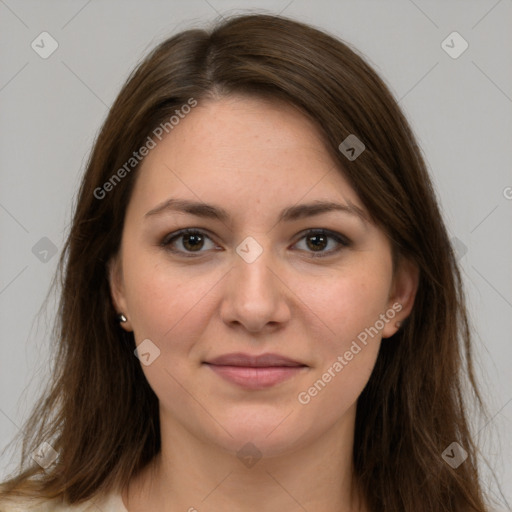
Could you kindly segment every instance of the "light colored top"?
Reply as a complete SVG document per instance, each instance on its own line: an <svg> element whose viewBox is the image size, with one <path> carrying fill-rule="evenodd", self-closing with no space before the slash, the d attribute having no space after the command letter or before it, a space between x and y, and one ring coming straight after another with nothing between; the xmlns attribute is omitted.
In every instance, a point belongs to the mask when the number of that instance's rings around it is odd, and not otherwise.
<svg viewBox="0 0 512 512"><path fill-rule="evenodd" d="M21 498L13 498L7 502L0 502L0 512L98 512L99 509L102 512L128 512L122 500L121 494L117 493L111 493L101 497L97 497L75 505L65 505L58 499L48 500Z"/></svg>

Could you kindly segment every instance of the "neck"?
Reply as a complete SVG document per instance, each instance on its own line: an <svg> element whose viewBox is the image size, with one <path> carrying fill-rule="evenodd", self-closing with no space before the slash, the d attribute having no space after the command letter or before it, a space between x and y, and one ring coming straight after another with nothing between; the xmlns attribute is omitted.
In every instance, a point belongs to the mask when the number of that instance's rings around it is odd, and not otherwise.
<svg viewBox="0 0 512 512"><path fill-rule="evenodd" d="M161 413L161 425L166 425L166 429L162 431L162 450L139 475L122 496L129 512L152 509L168 512L182 511L235 510L242 512L260 512L263 506L267 512L290 511L356 512L364 510L353 473L352 455L355 405L343 418L320 438L296 448L292 451L271 457L251 458L251 448L246 449L245 457L240 457L198 437Z"/></svg>

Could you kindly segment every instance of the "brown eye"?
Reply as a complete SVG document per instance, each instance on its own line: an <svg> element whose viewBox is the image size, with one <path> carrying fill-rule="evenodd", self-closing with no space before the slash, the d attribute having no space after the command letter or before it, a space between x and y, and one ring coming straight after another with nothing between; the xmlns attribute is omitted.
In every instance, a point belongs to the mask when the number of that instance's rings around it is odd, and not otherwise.
<svg viewBox="0 0 512 512"><path fill-rule="evenodd" d="M201 231L193 229L185 229L172 234L165 237L160 245L173 253L178 253L187 256L193 253L200 254L204 252L202 249L206 246L206 250L216 247L215 245L207 234ZM207 245L208 240L210 244L210 248Z"/></svg>
<svg viewBox="0 0 512 512"><path fill-rule="evenodd" d="M312 257L318 257L329 256L339 252L342 248L350 246L350 241L345 237L338 233L322 229L315 230L310 230L303 235L299 242L306 239L305 248L300 249L310 253ZM330 246L335 246L328 250L324 250Z"/></svg>
<svg viewBox="0 0 512 512"><path fill-rule="evenodd" d="M182 243L184 248L191 251L195 251L201 248L204 244L204 239L201 234L186 234L182 236Z"/></svg>
<svg viewBox="0 0 512 512"><path fill-rule="evenodd" d="M324 249L328 244L328 236L321 234L313 234L306 237L308 247L314 251L320 251Z"/></svg>
<svg viewBox="0 0 512 512"><path fill-rule="evenodd" d="M170 252L189 257L198 256L207 251L218 248L207 234L200 230L188 228L171 234L166 236L160 245ZM320 257L329 256L339 252L342 248L350 246L351 242L345 237L338 233L323 229L308 230L295 245L295 246L305 240L305 247L299 249L308 253L313 257Z"/></svg>

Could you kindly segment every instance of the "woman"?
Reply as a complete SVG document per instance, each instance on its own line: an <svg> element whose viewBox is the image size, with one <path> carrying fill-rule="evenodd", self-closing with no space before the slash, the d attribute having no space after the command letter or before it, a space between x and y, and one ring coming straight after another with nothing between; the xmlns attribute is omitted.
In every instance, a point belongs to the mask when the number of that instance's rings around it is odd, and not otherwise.
<svg viewBox="0 0 512 512"><path fill-rule="evenodd" d="M55 381L25 427L24 467L2 487L0 511L25 510L33 502L34 510L171 511L185 510L432 511L487 511L477 472L477 451L470 436L462 391L467 380L481 406L471 363L471 341L459 272L422 155L408 124L384 83L363 60L343 42L304 24L279 16L249 15L228 19L210 32L190 29L163 42L134 71L118 96L96 142L82 183L71 230L60 263L63 275Z"/></svg>

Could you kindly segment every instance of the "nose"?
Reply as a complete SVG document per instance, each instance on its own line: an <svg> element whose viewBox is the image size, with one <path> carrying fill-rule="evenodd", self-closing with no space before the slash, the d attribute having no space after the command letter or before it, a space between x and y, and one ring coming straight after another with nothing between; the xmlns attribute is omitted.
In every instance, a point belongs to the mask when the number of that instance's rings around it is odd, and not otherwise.
<svg viewBox="0 0 512 512"><path fill-rule="evenodd" d="M292 294L287 286L271 253L270 248L266 248L255 260L250 262L235 253L233 266L226 277L223 300L220 311L222 319L226 324L243 326L246 330L252 333L279 329L289 321L291 315L290 306L290 298Z"/></svg>

